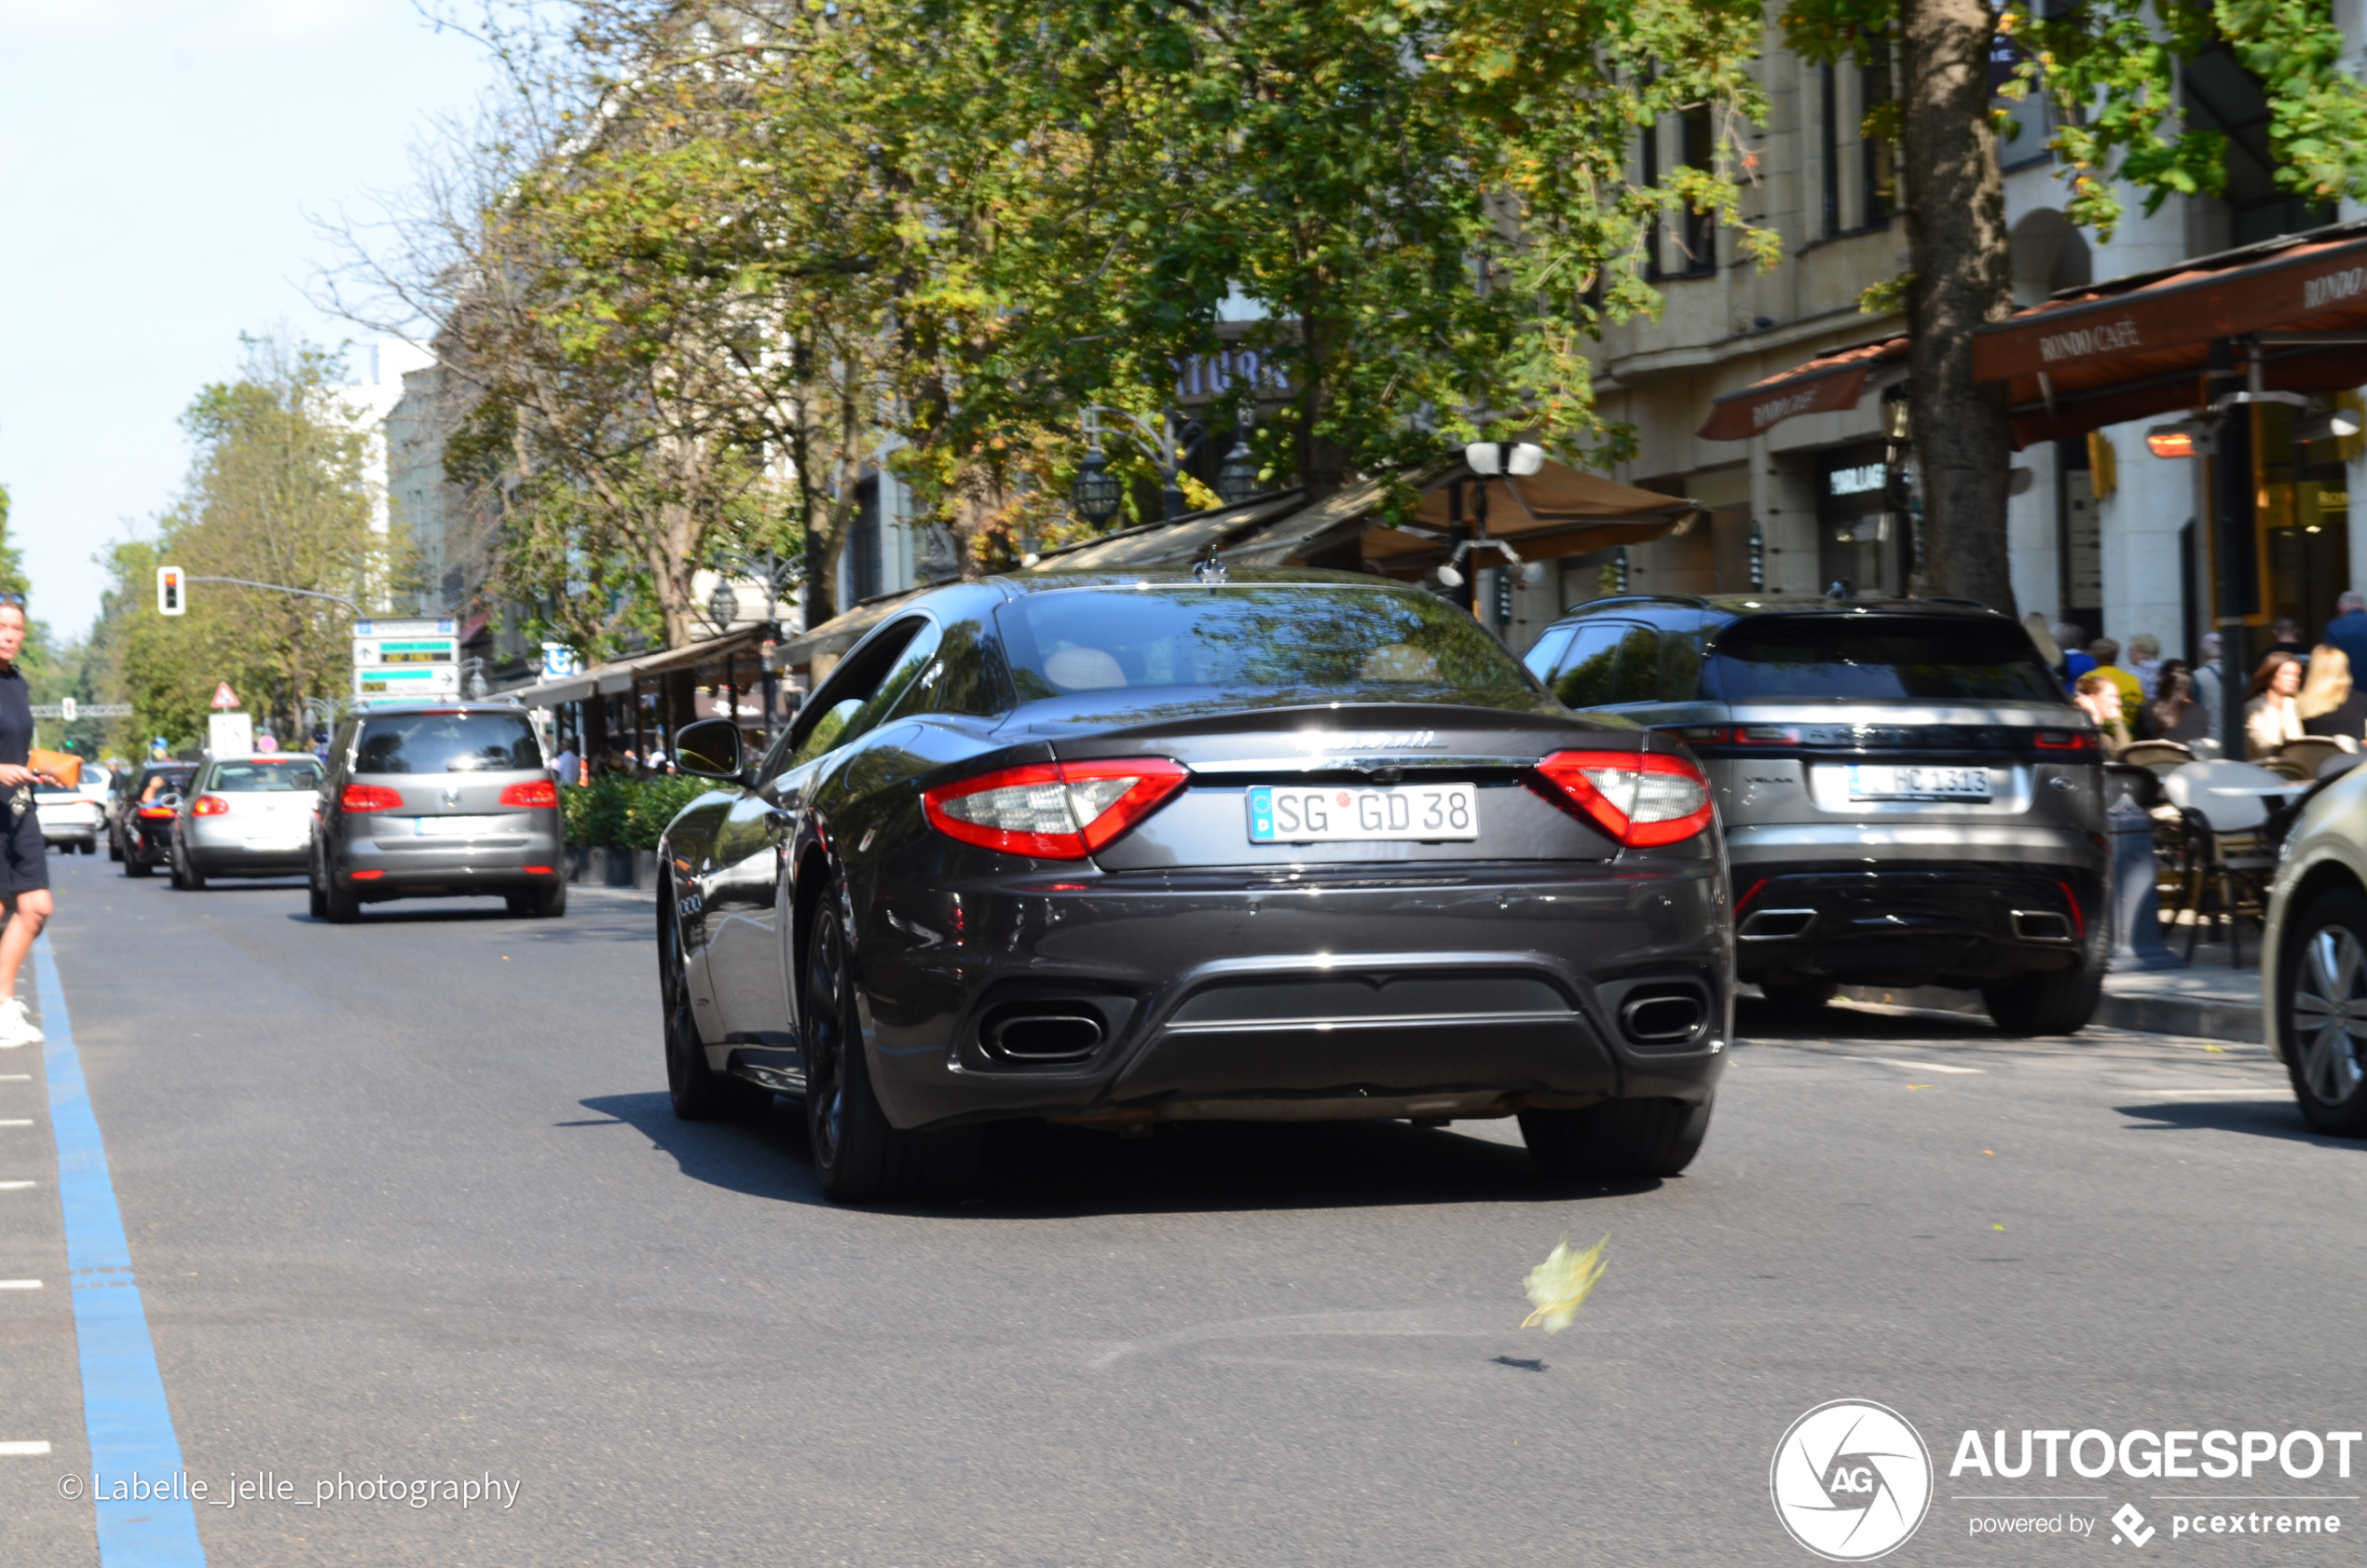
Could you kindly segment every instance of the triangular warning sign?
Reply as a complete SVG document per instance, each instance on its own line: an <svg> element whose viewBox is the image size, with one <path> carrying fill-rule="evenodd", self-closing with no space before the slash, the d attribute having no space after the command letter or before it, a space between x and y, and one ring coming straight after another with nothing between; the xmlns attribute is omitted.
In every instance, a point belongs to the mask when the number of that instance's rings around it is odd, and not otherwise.
<svg viewBox="0 0 2367 1568"><path fill-rule="evenodd" d="M239 701L226 681L219 682L212 702L212 706L216 709L227 709L240 707Z"/></svg>

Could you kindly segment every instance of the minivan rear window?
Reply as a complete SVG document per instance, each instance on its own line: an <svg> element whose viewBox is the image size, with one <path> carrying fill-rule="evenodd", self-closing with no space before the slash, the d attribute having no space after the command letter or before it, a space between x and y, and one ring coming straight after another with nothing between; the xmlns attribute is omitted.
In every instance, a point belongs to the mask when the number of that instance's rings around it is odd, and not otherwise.
<svg viewBox="0 0 2367 1568"><path fill-rule="evenodd" d="M1759 619L1737 623L1719 636L1714 648L1716 678L1724 700L1809 698L2066 702L2063 690L2018 626L1977 620L1927 620L1833 615Z"/></svg>
<svg viewBox="0 0 2367 1568"><path fill-rule="evenodd" d="M322 770L319 761L308 757L280 761L228 762L217 764L207 786L210 790L224 793L274 793L316 791L321 784Z"/></svg>
<svg viewBox="0 0 2367 1568"><path fill-rule="evenodd" d="M523 715L473 712L445 712L373 716L364 724L359 738L353 771L360 774L464 772L538 770L546 766L537 739Z"/></svg>
<svg viewBox="0 0 2367 1568"><path fill-rule="evenodd" d="M1069 590L1033 593L1001 607L996 613L1014 684L1022 702L1086 692L1186 687L1401 696L1418 691L1526 695L1531 689L1518 663L1465 612L1428 594L1390 588L1308 583L1279 583Z"/></svg>

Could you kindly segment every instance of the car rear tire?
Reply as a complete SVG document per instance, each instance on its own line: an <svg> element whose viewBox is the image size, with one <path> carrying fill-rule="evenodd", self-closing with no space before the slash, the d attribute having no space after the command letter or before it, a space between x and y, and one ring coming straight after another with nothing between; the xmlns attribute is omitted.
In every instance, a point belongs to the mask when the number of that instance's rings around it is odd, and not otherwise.
<svg viewBox="0 0 2367 1568"><path fill-rule="evenodd" d="M1606 1101L1579 1111L1536 1110L1520 1111L1518 1120L1532 1157L1546 1175L1554 1179L1667 1177L1682 1173L1698 1152L1710 1121L1714 1102L1689 1103L1667 1098Z"/></svg>
<svg viewBox="0 0 2367 1568"><path fill-rule="evenodd" d="M2273 994L2298 1105L2307 1124L2319 1133L2347 1138L2367 1138L2367 897L2347 889L2329 893L2313 901L2289 927L2292 934L2282 944Z"/></svg>
<svg viewBox="0 0 2367 1568"><path fill-rule="evenodd" d="M185 892L203 891L205 884L204 875L189 861L185 848L176 848L169 852L169 863L171 884L175 889Z"/></svg>
<svg viewBox="0 0 2367 1568"><path fill-rule="evenodd" d="M308 908L311 919L325 920L328 912L327 902L316 866L308 879Z"/></svg>
<svg viewBox="0 0 2367 1568"><path fill-rule="evenodd" d="M840 1203L863 1204L908 1197L955 1197L974 1183L982 1151L982 1129L975 1125L923 1132L896 1129L889 1124L870 1084L848 948L837 907L836 889L826 890L808 952L803 1018L807 1129L816 1177L826 1194Z"/></svg>
<svg viewBox="0 0 2367 1568"><path fill-rule="evenodd" d="M2103 965L2093 957L2072 970L2045 973L1983 988L1981 993L1986 1007L1999 1031L2010 1036L2064 1035L2077 1032L2091 1020L2100 999Z"/></svg>
<svg viewBox="0 0 2367 1568"><path fill-rule="evenodd" d="M108 836L108 852L110 860L120 864L125 858L120 839L111 832Z"/></svg>
<svg viewBox="0 0 2367 1568"><path fill-rule="evenodd" d="M1801 980L1790 981L1764 979L1758 982L1762 997L1772 1008L1788 1013L1811 1013L1822 1008L1838 993L1837 983L1827 980Z"/></svg>
<svg viewBox="0 0 2367 1568"><path fill-rule="evenodd" d="M322 915L330 923L347 924L358 922L360 912L360 899L349 886L339 886L332 879L322 893Z"/></svg>
<svg viewBox="0 0 2367 1568"><path fill-rule="evenodd" d="M145 878L151 875L154 868L145 857L143 848L135 847L127 852L123 859L124 875L132 878Z"/></svg>
<svg viewBox="0 0 2367 1568"><path fill-rule="evenodd" d="M567 907L567 891L564 883L554 887L538 888L504 895L507 907L511 916L526 918L557 918L565 915Z"/></svg>

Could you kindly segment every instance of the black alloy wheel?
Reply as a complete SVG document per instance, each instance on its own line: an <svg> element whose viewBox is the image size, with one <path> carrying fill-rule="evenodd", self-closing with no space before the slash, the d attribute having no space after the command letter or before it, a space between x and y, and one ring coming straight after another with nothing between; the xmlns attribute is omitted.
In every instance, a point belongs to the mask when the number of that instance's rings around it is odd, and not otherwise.
<svg viewBox="0 0 2367 1568"><path fill-rule="evenodd" d="M770 1109L773 1095L760 1086L715 1070L709 1066L696 1023L677 927L669 914L661 916L664 925L660 946L661 997L664 1009L665 1062L670 1103L677 1119L702 1121L750 1116Z"/></svg>
<svg viewBox="0 0 2367 1568"><path fill-rule="evenodd" d="M2305 1121L2318 1132L2347 1138L2367 1137L2367 896L2346 889L2320 896L2300 915L2280 952L2275 993L2296 1098Z"/></svg>
<svg viewBox="0 0 2367 1568"><path fill-rule="evenodd" d="M826 889L808 948L807 978L802 999L806 1123L815 1175L826 1194L840 1203L861 1204L908 1197L956 1196L973 1183L982 1150L982 1129L973 1125L924 1132L898 1129L890 1125L870 1084L853 971L835 888Z"/></svg>

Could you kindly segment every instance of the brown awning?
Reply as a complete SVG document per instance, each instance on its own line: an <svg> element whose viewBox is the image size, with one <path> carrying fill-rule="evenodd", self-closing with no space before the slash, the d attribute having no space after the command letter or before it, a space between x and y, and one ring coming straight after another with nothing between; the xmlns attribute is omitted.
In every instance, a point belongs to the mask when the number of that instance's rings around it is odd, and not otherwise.
<svg viewBox="0 0 2367 1568"><path fill-rule="evenodd" d="M2348 389L2367 380L2367 342L2278 343L2280 334L2367 334L2367 222L2354 221L2201 258L2167 271L2115 280L2029 308L1974 334L1974 373L1979 379L2009 382L2016 445L2075 436L2104 426L2196 406L2213 342L2261 334L2263 387L2308 393Z"/></svg>
<svg viewBox="0 0 2367 1568"><path fill-rule="evenodd" d="M1909 341L1902 335L1878 342L1827 352L1738 391L1714 400L1710 416L1696 434L1705 440L1748 440L1787 418L1808 414L1841 411L1855 407L1874 375L1905 361Z"/></svg>

